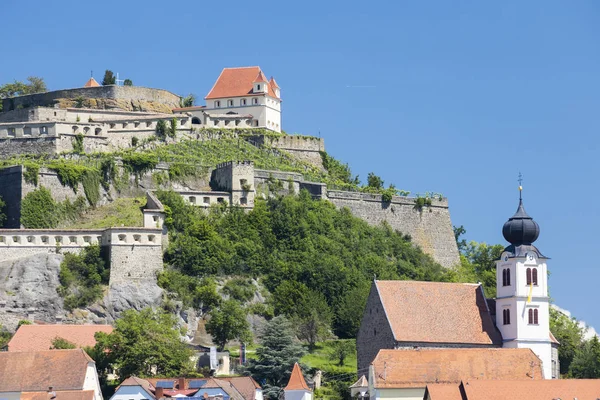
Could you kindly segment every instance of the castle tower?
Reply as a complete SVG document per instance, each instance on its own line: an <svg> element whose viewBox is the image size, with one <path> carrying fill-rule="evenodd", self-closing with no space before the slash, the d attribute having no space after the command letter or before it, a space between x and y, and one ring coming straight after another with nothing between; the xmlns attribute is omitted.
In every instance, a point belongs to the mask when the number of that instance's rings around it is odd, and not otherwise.
<svg viewBox="0 0 600 400"><path fill-rule="evenodd" d="M510 244L504 250L496 264L497 276L496 323L503 337L503 347L510 348L530 348L541 360L545 379L556 378L558 360L553 357L552 342L550 338L549 321L549 302L547 278L547 259L533 244L538 237L540 232L539 225L525 212L522 199L520 194L519 205L517 211L503 226L503 236Z"/></svg>
<svg viewBox="0 0 600 400"><path fill-rule="evenodd" d="M313 395L312 390L308 387L298 363L295 363L287 386L284 389L284 400L313 400Z"/></svg>
<svg viewBox="0 0 600 400"><path fill-rule="evenodd" d="M268 83L267 79L261 70L256 77L253 82L254 88L254 93L268 93Z"/></svg>

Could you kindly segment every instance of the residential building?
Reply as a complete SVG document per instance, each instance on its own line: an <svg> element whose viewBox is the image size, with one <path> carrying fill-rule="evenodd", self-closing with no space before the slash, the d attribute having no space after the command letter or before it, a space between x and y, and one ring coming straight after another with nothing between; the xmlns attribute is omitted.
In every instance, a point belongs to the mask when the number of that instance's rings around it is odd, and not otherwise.
<svg viewBox="0 0 600 400"><path fill-rule="evenodd" d="M234 400L263 400L262 389L259 384L250 377L202 378L195 379L177 378L154 378L144 379L136 377L129 377L119 385L110 400L158 400L162 398L182 398L205 399Z"/></svg>
<svg viewBox="0 0 600 400"><path fill-rule="evenodd" d="M463 381L458 384L429 384L422 400L508 400L521 399L534 400L583 399L597 400L600 396L600 379L577 380L573 379L562 379L560 380L541 380L501 381L471 380Z"/></svg>
<svg viewBox="0 0 600 400"><path fill-rule="evenodd" d="M189 114L193 117L192 124L199 127L248 128L265 128L277 132L281 132L281 104L280 89L274 78L267 79L260 67L253 66L250 67L224 68L210 91L205 98L207 106L200 106L177 108L172 111L179 113L184 112Z"/></svg>
<svg viewBox="0 0 600 400"><path fill-rule="evenodd" d="M457 384L464 380L486 379L491 380L535 380L543 379L542 371L539 359L531 349L474 348L436 349L422 348L409 350L381 350L373 361L369 369L369 397L375 400L384 399L388 400L401 399L421 400L429 383L452 383Z"/></svg>
<svg viewBox="0 0 600 400"><path fill-rule="evenodd" d="M81 349L72 349L70 350L54 350L27 352L0 352L0 399L7 400L46 400L55 398L59 400L102 400L99 381L94 361Z"/></svg>
<svg viewBox="0 0 600 400"><path fill-rule="evenodd" d="M50 325L21 325L8 343L8 352L29 351L39 351L50 350L52 347L52 341L57 338L62 338L74 344L78 347L94 346L96 342L94 335L98 332L111 333L113 329L111 325L61 325L52 324Z"/></svg>
<svg viewBox="0 0 600 400"><path fill-rule="evenodd" d="M298 363L294 364L287 386L284 389L284 400L313 400L313 393L307 384Z"/></svg>

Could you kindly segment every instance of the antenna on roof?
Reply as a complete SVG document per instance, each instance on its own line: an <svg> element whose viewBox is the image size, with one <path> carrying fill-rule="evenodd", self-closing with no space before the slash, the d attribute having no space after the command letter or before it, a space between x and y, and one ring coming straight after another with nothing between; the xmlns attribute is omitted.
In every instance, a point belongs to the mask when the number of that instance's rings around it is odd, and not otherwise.
<svg viewBox="0 0 600 400"><path fill-rule="evenodd" d="M93 70L91 70L90 77L93 78Z"/></svg>
<svg viewBox="0 0 600 400"><path fill-rule="evenodd" d="M521 172L520 171L518 175L519 189L519 200L522 200L522 182L523 180Z"/></svg>

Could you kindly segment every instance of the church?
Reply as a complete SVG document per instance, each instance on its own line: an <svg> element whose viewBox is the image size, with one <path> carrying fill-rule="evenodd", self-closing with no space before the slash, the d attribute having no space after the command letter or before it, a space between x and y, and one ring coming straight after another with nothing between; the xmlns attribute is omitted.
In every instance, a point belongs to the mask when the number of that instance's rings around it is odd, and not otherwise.
<svg viewBox="0 0 600 400"><path fill-rule="evenodd" d="M539 225L526 213L521 195L517 211L503 226L503 236L509 243L496 262L497 294L496 299L487 299L482 284L405 281L373 281L357 337L358 376L365 375L385 380L386 376L390 377L395 364L398 369L419 369L422 382L418 387L422 391L426 382L439 383L446 378L453 382L459 377L447 378L449 371L440 371L439 367L463 358L470 366L496 364L499 356L504 360L511 355L501 349L513 349L516 358L511 362L526 364L512 369L526 368L516 377L498 377L498 369L464 370L473 375L461 379L555 379L559 377L558 351L559 344L549 330L549 302L547 278L547 259L534 244L540 233ZM435 351L427 356L433 358L426 363L422 361L424 356L408 353ZM372 375L374 364L379 362L380 374ZM409 387L411 382L399 382L400 387ZM418 366L411 364L414 359L420 360ZM456 364L457 371L466 366ZM371 389L376 383L369 381ZM505 367L510 370L511 361Z"/></svg>

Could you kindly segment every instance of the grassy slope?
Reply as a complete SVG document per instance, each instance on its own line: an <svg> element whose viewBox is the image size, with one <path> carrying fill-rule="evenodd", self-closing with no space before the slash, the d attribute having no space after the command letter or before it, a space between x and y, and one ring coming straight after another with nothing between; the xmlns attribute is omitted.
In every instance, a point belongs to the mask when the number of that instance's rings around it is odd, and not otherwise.
<svg viewBox="0 0 600 400"><path fill-rule="evenodd" d="M76 221L68 224L65 228L80 229L89 229L115 227L125 226L130 227L143 226L143 215L141 209L146 203L146 198L120 198L106 205L88 210Z"/></svg>
<svg viewBox="0 0 600 400"><path fill-rule="evenodd" d="M333 361L329 358L332 350L331 347L335 340L318 342L315 350L311 353L307 353L301 360L302 363L312 368L316 368L322 370L327 374L344 373L356 373L357 363L356 353L349 355L346 359L343 366L338 366L337 361Z"/></svg>

